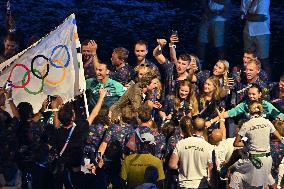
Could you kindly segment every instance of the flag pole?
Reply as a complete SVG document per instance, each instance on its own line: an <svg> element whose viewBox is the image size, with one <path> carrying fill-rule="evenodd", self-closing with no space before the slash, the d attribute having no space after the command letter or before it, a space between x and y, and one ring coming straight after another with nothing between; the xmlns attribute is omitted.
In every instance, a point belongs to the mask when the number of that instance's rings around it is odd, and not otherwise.
<svg viewBox="0 0 284 189"><path fill-rule="evenodd" d="M75 15L73 14L71 15L74 17L74 21L73 24L75 25L74 30L74 34L76 43L77 55L78 64L79 74L79 86L82 87L81 89L83 93L83 95L85 111L87 118L89 117L89 113L87 100L86 93L86 83L84 75L85 75L84 72L82 57L81 49L81 45L78 34L77 27L75 19Z"/></svg>
<svg viewBox="0 0 284 189"><path fill-rule="evenodd" d="M86 93L84 89L83 93L84 103L87 119L89 117L89 113L87 100Z"/></svg>

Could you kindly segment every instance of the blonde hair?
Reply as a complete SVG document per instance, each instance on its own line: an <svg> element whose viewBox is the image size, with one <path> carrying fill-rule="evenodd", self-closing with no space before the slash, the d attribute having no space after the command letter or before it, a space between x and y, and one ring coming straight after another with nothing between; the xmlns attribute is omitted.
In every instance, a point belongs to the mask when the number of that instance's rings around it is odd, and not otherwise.
<svg viewBox="0 0 284 189"><path fill-rule="evenodd" d="M218 62L222 63L224 66L223 79L224 85L227 85L228 84L228 80L229 68L229 62L226 60L218 60Z"/></svg>
<svg viewBox="0 0 284 189"><path fill-rule="evenodd" d="M214 76L210 76L207 80L210 80L213 84L215 88L214 92L213 93L212 99L219 100L220 100L220 84L219 80L215 77ZM206 103L206 95L203 91L200 98L200 101L203 107L205 107Z"/></svg>
<svg viewBox="0 0 284 189"><path fill-rule="evenodd" d="M157 99L160 99L162 91L162 85L159 79L157 78L155 78L151 81L157 82Z"/></svg>
<svg viewBox="0 0 284 189"><path fill-rule="evenodd" d="M137 76L141 70L142 72L142 70L146 72L145 73L151 72L149 73L155 74L155 69L148 64L141 64L143 65L139 65L134 68L135 73L136 71Z"/></svg>
<svg viewBox="0 0 284 189"><path fill-rule="evenodd" d="M186 107L189 108L191 105L191 111L190 109L191 116L195 115L199 113L198 108L198 103L196 98L196 94L192 85L188 80L182 80L179 85L179 90L180 88L182 86L188 86L189 88L189 92L188 97L185 102L186 103ZM176 92L177 93L174 102L174 106L175 110L178 110L180 108L181 100L179 96L179 91L178 89Z"/></svg>
<svg viewBox="0 0 284 189"><path fill-rule="evenodd" d="M252 115L256 114L261 115L263 111L263 107L261 103L255 101L251 103L250 102L249 109L249 113Z"/></svg>

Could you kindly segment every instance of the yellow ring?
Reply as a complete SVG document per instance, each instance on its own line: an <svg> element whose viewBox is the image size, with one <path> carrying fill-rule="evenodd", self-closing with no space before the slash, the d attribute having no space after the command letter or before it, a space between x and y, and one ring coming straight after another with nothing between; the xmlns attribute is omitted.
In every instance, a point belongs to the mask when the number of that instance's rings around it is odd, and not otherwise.
<svg viewBox="0 0 284 189"><path fill-rule="evenodd" d="M61 77L58 81L52 81L47 79L47 77L43 80L48 84L53 85L57 85L63 82L66 76L67 72L66 68L61 60L53 60L53 62L55 62L62 66L63 72L62 76ZM48 63L50 63L49 61Z"/></svg>

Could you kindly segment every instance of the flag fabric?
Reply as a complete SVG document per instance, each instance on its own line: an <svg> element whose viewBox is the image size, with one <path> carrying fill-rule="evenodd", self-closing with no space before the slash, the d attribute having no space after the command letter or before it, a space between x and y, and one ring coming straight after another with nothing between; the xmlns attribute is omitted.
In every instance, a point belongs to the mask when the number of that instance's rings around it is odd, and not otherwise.
<svg viewBox="0 0 284 189"><path fill-rule="evenodd" d="M47 97L47 95L60 95L62 98L64 103L73 99L77 95L82 94L86 87L83 65L82 61L81 46L78 36L75 15L72 14L60 25L44 37L28 48L19 53L8 60L0 64L0 86L4 86L7 81L12 81L12 88L13 98L16 105L21 102L27 102L31 103L35 113L41 108L43 102Z"/></svg>

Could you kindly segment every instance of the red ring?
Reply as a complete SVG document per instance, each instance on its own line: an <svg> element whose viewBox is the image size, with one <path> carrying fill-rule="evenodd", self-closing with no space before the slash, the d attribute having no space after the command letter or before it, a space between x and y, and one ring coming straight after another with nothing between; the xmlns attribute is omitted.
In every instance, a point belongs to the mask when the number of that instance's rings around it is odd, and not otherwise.
<svg viewBox="0 0 284 189"><path fill-rule="evenodd" d="M11 77L14 69L19 66L24 68L28 73L29 71L27 80L22 86L14 85L12 82L12 87L15 88L23 88L27 86L30 81L30 71L26 65L22 64L16 64L12 69L10 72L10 74L8 78L8 80L11 80Z"/></svg>

